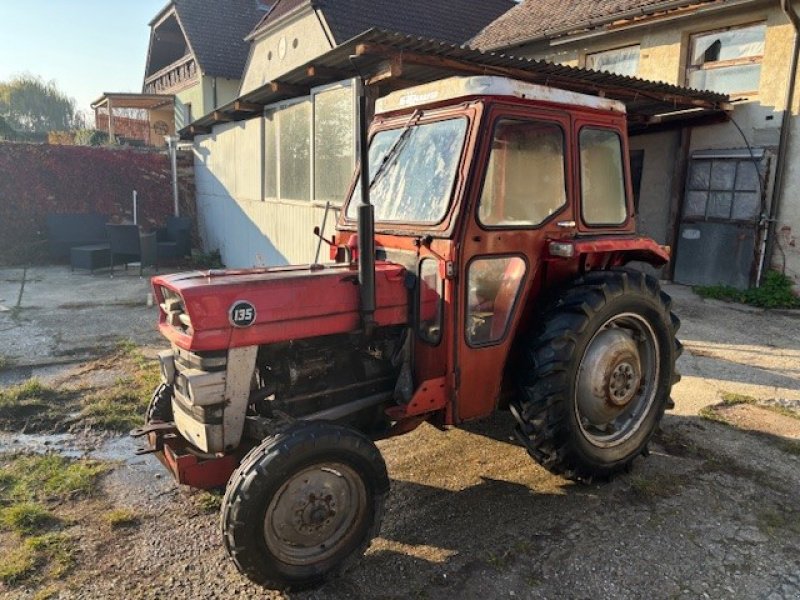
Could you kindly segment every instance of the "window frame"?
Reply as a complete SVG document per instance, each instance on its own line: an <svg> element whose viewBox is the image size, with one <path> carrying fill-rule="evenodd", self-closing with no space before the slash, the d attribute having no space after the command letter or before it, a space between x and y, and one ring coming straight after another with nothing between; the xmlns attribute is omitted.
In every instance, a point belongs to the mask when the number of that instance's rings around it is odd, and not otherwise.
<svg viewBox="0 0 800 600"><path fill-rule="evenodd" d="M416 310L415 327L416 338L428 345L432 347L438 347L441 343L443 339L443 335L445 319L444 300L445 292L445 279L441 278L438 268L441 260L431 255L427 255L420 258L417 269L417 280L416 301L415 306ZM431 262L437 267L437 280L439 287L439 299L437 308L437 312L439 319L439 334L435 340L422 335L420 327L422 323L422 300L421 287L423 279L422 276L422 269L427 260Z"/></svg>
<svg viewBox="0 0 800 600"><path fill-rule="evenodd" d="M590 52L586 52L583 56L583 68L590 69L599 72L620 75L612 71L598 69L588 66L588 64L590 57L634 48L638 49L639 54L637 58L636 72L632 75L622 75L620 76L638 77L639 70L641 63L641 43L637 41L637 43L614 47Z"/></svg>
<svg viewBox="0 0 800 600"><path fill-rule="evenodd" d="M730 223L740 225L752 224L758 222L759 216L764 211L764 182L763 178L768 168L767 156L763 154L759 156L713 156L698 155L690 157L683 200L681 207L681 216L684 223ZM734 218L737 194L755 194L758 200L758 210L751 218ZM713 186L713 176L714 164L719 163L734 163L733 176L733 185L731 189L722 189ZM730 194L731 202L728 217L709 215L711 197L713 193ZM736 184L739 179L739 171L743 165L752 165L756 170L757 184L755 190L737 189ZM695 164L709 162L709 177L708 184L705 189L693 188L691 184L691 174ZM687 213L689 195L693 192L705 194L704 214Z"/></svg>
<svg viewBox="0 0 800 600"><path fill-rule="evenodd" d="M765 54L751 56L744 58L730 59L710 62L697 65L692 65L692 55L696 38L713 34L764 26L764 42L766 46L767 21L762 20L689 33L687 45L685 68L684 83L687 88L691 88L690 80L693 73L699 71L709 71L738 66L744 66L756 64L763 65ZM754 90L745 90L728 93L730 99L738 99L760 95L760 89ZM715 91L707 89L705 91Z"/></svg>
<svg viewBox="0 0 800 600"><path fill-rule="evenodd" d="M511 324L517 316L517 312L526 290L531 271L530 262L525 254L511 252L498 254L479 254L472 256L465 266L464 271L464 277L465 285L461 286L463 290L462 295L464 304L463 319L464 342L469 349L477 350L499 346L506 342L511 336ZM499 339L477 344L472 343L469 337L469 294L470 290L469 281L470 271L474 263L481 260L503 259L518 258L522 260L525 266L525 273L520 281L516 297L510 311L510 315L503 334Z"/></svg>
<svg viewBox="0 0 800 600"><path fill-rule="evenodd" d="M570 204L570 186L569 182L570 176L568 156L570 152L569 143L569 131L564 122L556 118L548 118L537 115L533 117L527 115L507 113L496 114L491 124L491 134L488 150L485 154L485 159L481 165L482 173L475 203L475 218L480 228L487 231L498 230L533 230L541 228L561 214ZM481 220L480 213L483 192L489 172L489 162L491 158L493 149L491 145L498 128L502 121L512 121L530 123L543 123L557 127L562 135L562 156L564 168L564 202L555 209L552 214L535 224L495 225L486 224Z"/></svg>
<svg viewBox="0 0 800 600"><path fill-rule="evenodd" d="M605 125L598 123L584 123L577 128L576 137L577 186L580 217L582 225L590 229L597 229L622 228L632 219L632 193L630 187L630 160L627 156L629 149L625 143L623 134L617 127ZM592 223L586 220L584 208L583 165L581 137L585 129L591 129L613 133L619 141L621 154L625 215L621 222L614 223Z"/></svg>
<svg viewBox="0 0 800 600"><path fill-rule="evenodd" d="M471 139L474 117L466 113L448 111L443 113L435 109L429 109L421 112L421 116L412 127L417 127L446 121L463 120L466 124L460 150L457 155L456 166L443 216L436 221L388 221L380 220L376 213L375 220L376 232L381 233L392 231L397 231L401 228L413 231L439 229L450 220L453 212L454 200L460 191L461 181L463 177L464 163L465 156L471 145ZM361 200L357 193L360 185L359 171L349 187L347 201L340 206L347 226L357 224L357 216L349 216L350 205L354 202L356 207ZM393 130L402 130L409 117L406 113L401 121L393 121L392 126L380 127L371 132L368 138L368 148L371 148L375 137L380 133Z"/></svg>
<svg viewBox="0 0 800 600"><path fill-rule="evenodd" d="M315 179L316 167L315 121L316 109L316 96L329 91L344 88L349 88L351 92L351 112L354 130L357 134L357 105L358 99L355 90L355 80L349 79L311 88L307 95L277 102L265 106L261 114L262 121L271 119L274 127L275 145L274 151L276 168L275 177L276 197L266 196L267 182L267 174L266 161L267 157L266 142L266 124L262 124L262 202L292 206L315 207L325 208L327 202L316 199L316 183ZM307 101L310 106L308 123L309 139L309 199L303 200L281 197L281 178L280 174L281 160L280 142L281 128L280 119L276 119L276 115L282 110ZM357 151L356 136L354 136L352 149L353 153L352 168L354 172L357 162ZM346 195L340 204L331 203L331 210L338 212L342 210L348 199ZM345 193L349 194L350 183Z"/></svg>
<svg viewBox="0 0 800 600"><path fill-rule="evenodd" d="M355 170L358 161L357 152L358 122L358 100L353 78L312 88L310 93L311 103L311 198L310 206L325 207L326 201L316 199L316 96L331 91L342 89L349 89L350 93L352 123L354 135L352 141L352 156L350 178ZM345 195L338 204L331 201L331 208L340 211L346 203L350 185L348 178L348 184L345 190Z"/></svg>

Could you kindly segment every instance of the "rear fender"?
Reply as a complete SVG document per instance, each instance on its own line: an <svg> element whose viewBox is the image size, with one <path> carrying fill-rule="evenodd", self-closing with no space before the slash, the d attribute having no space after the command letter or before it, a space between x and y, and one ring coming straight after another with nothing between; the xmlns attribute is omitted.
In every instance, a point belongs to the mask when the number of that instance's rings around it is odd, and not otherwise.
<svg viewBox="0 0 800 600"><path fill-rule="evenodd" d="M670 260L670 247L657 244L654 240L644 237L610 238L576 239L570 242L558 242L560 252L565 252L572 253L571 258L578 260L582 271L586 271L621 266L633 261L639 261L647 263L657 268L666 265ZM553 257L553 246L549 252Z"/></svg>

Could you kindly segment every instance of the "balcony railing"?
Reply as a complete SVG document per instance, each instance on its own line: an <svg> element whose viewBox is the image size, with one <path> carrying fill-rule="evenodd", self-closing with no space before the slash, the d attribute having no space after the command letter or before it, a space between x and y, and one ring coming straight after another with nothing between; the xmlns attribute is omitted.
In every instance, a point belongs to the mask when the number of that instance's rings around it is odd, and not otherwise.
<svg viewBox="0 0 800 600"><path fill-rule="evenodd" d="M169 94L177 91L196 81L198 77L198 71L196 62L193 56L189 55L167 66L145 79L145 93L156 94Z"/></svg>

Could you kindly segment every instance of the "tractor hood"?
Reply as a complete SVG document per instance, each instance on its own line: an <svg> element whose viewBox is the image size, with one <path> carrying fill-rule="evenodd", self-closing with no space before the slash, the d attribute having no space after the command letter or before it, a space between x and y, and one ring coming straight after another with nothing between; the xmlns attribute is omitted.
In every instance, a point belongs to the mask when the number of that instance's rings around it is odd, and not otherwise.
<svg viewBox="0 0 800 600"><path fill-rule="evenodd" d="M232 347L259 345L354 331L360 328L358 273L353 267L339 265L316 269L305 266L233 271L196 271L153 277L152 284L160 308L159 331L173 343L186 350L199 351L225 350ZM404 284L405 268L394 263L378 262L376 266L376 321L379 326L403 324L408 320L408 293Z"/></svg>

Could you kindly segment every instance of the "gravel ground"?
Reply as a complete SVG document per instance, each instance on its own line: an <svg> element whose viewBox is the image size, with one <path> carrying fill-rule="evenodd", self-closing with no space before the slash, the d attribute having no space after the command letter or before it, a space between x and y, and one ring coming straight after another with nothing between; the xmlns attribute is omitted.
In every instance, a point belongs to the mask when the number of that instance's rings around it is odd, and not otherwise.
<svg viewBox="0 0 800 600"><path fill-rule="evenodd" d="M700 410L720 402L723 392L745 394L763 403L798 409L800 401L800 315L764 312L700 299L684 287L668 286L684 325L679 335L688 348L678 366L685 378L673 389L677 407L666 417L649 458L636 460L633 472L604 485L578 485L552 475L534 463L509 437L513 423L506 413L445 433L425 425L409 435L379 443L389 468L393 486L381 535L350 574L316 591L283 596L251 585L236 572L221 546L217 515L201 509L197 494L177 488L153 457L131 457L134 444L126 439L100 440L95 456L123 462L103 483L113 503L134 509L143 519L138 528L111 536L85 531L79 565L55 597L66 598L333 598L763 598L800 599L800 456L785 449L796 428L756 434L698 417ZM16 588L1 592L7 598L33 598L35 591ZM0 450L13 444L0 436Z"/></svg>

